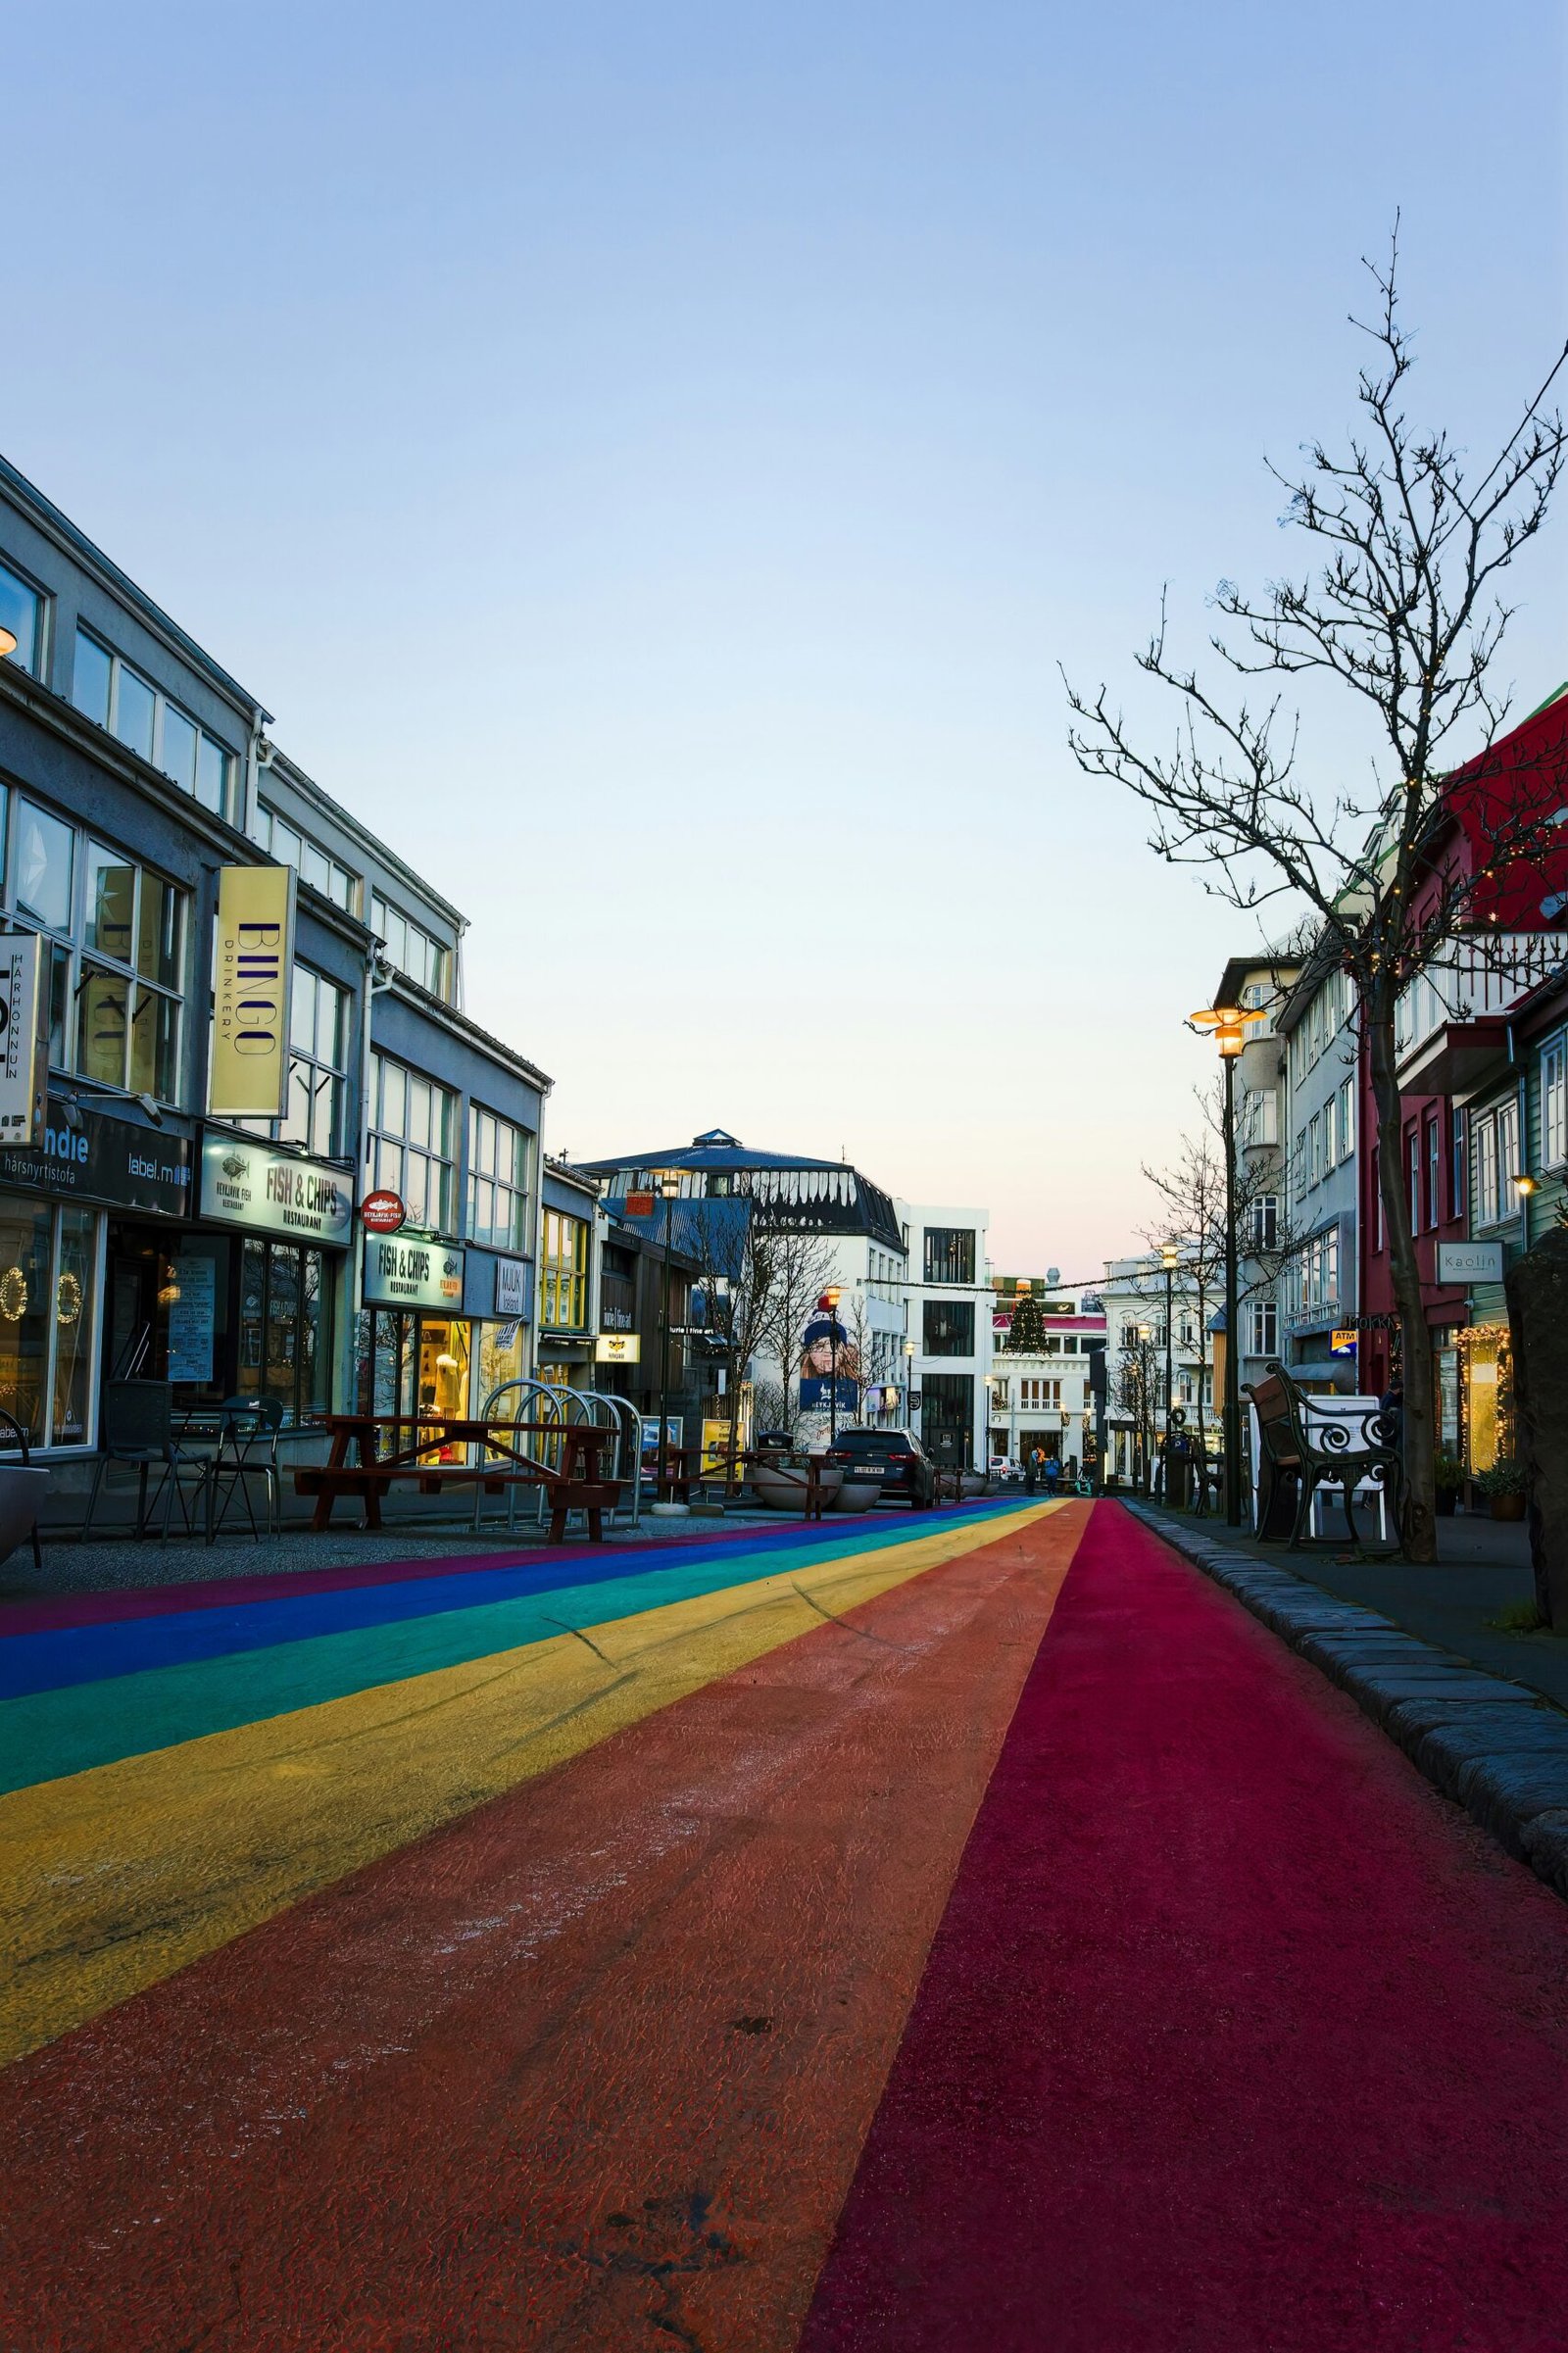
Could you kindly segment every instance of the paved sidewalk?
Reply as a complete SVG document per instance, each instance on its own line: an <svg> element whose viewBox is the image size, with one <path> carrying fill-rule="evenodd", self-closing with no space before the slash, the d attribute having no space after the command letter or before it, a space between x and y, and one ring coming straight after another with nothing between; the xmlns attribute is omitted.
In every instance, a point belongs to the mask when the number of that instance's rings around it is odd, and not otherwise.
<svg viewBox="0 0 1568 2353"><path fill-rule="evenodd" d="M1440 1562L1434 1567L1418 1567L1393 1556L1356 1557L1328 1548L1295 1551L1226 1528L1223 1518L1192 1516L1139 1503L1154 1525L1167 1526L1178 1544L1187 1534L1241 1551L1355 1605L1378 1612L1421 1640L1438 1644L1493 1674L1529 1685L1568 1710L1568 1634L1506 1632L1495 1623L1505 1611L1534 1603L1535 1593L1526 1528L1475 1514L1439 1520Z"/></svg>

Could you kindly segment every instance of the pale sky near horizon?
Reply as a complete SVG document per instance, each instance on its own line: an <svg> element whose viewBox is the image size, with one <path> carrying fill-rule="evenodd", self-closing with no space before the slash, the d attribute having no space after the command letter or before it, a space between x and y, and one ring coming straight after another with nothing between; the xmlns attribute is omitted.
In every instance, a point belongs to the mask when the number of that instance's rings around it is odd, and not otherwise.
<svg viewBox="0 0 1568 2353"><path fill-rule="evenodd" d="M468 1010L556 1075L549 1141L581 1155L679 1142L711 1125L785 1151L844 1151L890 1192L991 1205L997 1262L1089 1275L1152 1220L1140 1160L1170 1155L1212 1056L1179 1025L1254 935L1147 852L1138 812L1070 762L1059 671L1123 687L1167 581L1174 628L1198 650L1216 579L1259 580L1296 563L1263 464L1351 416L1360 270L1402 206L1406 307L1425 355L1411 406L1480 449L1512 420L1565 335L1562 19L1541 0L1486 20L1452 0L1278 10L1003 4L577 5L80 5L18 16L3 36L7 205L0 448L276 714L276 740L469 915ZM1526 709L1561 679L1568 509L1512 583L1522 606L1506 664ZM1368 739L1323 711L1304 742L1314 774L1362 771Z"/></svg>

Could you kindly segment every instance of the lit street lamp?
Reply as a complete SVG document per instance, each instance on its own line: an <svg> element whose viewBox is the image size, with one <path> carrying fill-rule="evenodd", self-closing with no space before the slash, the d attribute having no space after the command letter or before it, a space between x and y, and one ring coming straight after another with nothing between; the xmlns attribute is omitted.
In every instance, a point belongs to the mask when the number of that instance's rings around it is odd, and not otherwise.
<svg viewBox="0 0 1568 2353"><path fill-rule="evenodd" d="M1205 1009L1190 1016L1189 1027L1212 1032L1224 1063L1225 1225L1225 1298L1226 1352L1222 1414L1226 1519L1228 1526L1237 1527L1242 1523L1239 1355L1239 1295L1236 1209L1236 1148L1234 1095L1234 1066L1246 1044L1246 1024L1264 1018L1262 1011L1224 1006Z"/></svg>

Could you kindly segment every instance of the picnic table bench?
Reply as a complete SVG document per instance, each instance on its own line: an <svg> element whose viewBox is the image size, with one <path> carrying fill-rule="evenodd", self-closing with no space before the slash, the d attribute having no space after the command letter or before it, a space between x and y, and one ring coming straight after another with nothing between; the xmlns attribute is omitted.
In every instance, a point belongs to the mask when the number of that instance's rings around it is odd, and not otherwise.
<svg viewBox="0 0 1568 2353"><path fill-rule="evenodd" d="M550 1501L549 1543L563 1543L570 1510L586 1511L590 1542L603 1543L603 1511L619 1502L620 1483L601 1476L601 1450L615 1445L618 1432L599 1425L484 1419L423 1411L416 1414L329 1414L313 1417L313 1426L330 1433L332 1441L328 1463L302 1467L293 1474L297 1494L316 1496L312 1530L325 1531L339 1495L361 1496L368 1529L381 1528L381 1499L396 1483L412 1484L426 1495L465 1486L497 1495L510 1485L543 1486ZM536 1434L559 1439L563 1455L559 1470L520 1450L515 1441ZM483 1449L477 1462L444 1462L428 1458L449 1447L469 1446ZM379 1451L380 1432L412 1433L412 1443Z"/></svg>
<svg viewBox="0 0 1568 2353"><path fill-rule="evenodd" d="M1391 1505L1391 1526L1400 1528L1403 1467L1396 1418L1383 1410L1377 1398L1337 1397L1319 1403L1273 1360L1262 1383L1245 1386L1258 1423L1259 1468L1256 1526L1259 1539L1276 1542L1286 1535L1286 1521L1295 1497L1288 1538L1291 1548L1301 1548L1309 1527L1314 1495L1327 1486L1341 1489L1349 1540L1359 1547L1353 1509L1354 1493L1364 1485L1381 1486Z"/></svg>

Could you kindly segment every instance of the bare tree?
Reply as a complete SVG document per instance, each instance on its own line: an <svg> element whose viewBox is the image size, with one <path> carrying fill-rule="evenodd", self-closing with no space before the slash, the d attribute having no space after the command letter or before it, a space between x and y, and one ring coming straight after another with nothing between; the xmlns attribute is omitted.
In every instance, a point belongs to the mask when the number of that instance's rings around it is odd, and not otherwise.
<svg viewBox="0 0 1568 2353"><path fill-rule="evenodd" d="M707 1332L720 1349L726 1372L728 1492L734 1492L742 1386L754 1355L766 1345L779 1270L779 1236L752 1201L702 1200L689 1203L688 1244L699 1263Z"/></svg>
<svg viewBox="0 0 1568 2353"><path fill-rule="evenodd" d="M1545 848L1551 814L1563 805L1562 777L1520 773L1495 750L1508 711L1494 668L1512 610L1499 597L1499 575L1543 528L1568 445L1561 415L1543 406L1568 346L1479 479L1446 432L1420 433L1404 412L1414 350L1397 309L1397 222L1387 267L1367 265L1379 296L1372 321L1352 321L1376 347L1356 385L1362 422L1340 456L1312 442L1298 480L1270 468L1287 495L1286 518L1322 549L1314 569L1270 583L1258 598L1222 582L1210 649L1235 674L1326 682L1345 691L1372 722L1385 767L1368 792L1314 787L1298 771L1298 720L1279 690L1261 702L1214 694L1167 653L1165 616L1137 665L1181 701L1176 740L1164 751L1140 746L1102 685L1092 697L1068 687L1071 748L1084 771L1124 785L1155 812L1151 846L1169 862L1199 864L1204 888L1240 911L1282 903L1348 973L1375 1105L1382 1207L1402 1337L1407 1550L1419 1562L1436 1558L1434 1367L1403 1174L1395 1013L1403 990L1427 969L1504 954L1476 937L1501 883ZM1464 789L1482 811L1492 841L1469 861L1435 859L1455 761L1469 748Z"/></svg>
<svg viewBox="0 0 1568 2353"><path fill-rule="evenodd" d="M1141 1493L1149 1495L1154 1444L1156 1398L1162 1403L1162 1355L1152 1340L1140 1334L1133 1344L1120 1349L1111 1374L1111 1399L1120 1413L1132 1417L1135 1429L1138 1462L1137 1473Z"/></svg>
<svg viewBox="0 0 1568 2353"><path fill-rule="evenodd" d="M771 1233L772 1278L764 1329L766 1346L779 1361L785 1407L782 1425L794 1431L797 1413L790 1406L791 1388L799 1373L799 1354L808 1314L835 1271L833 1243L824 1234L805 1228L778 1224Z"/></svg>

